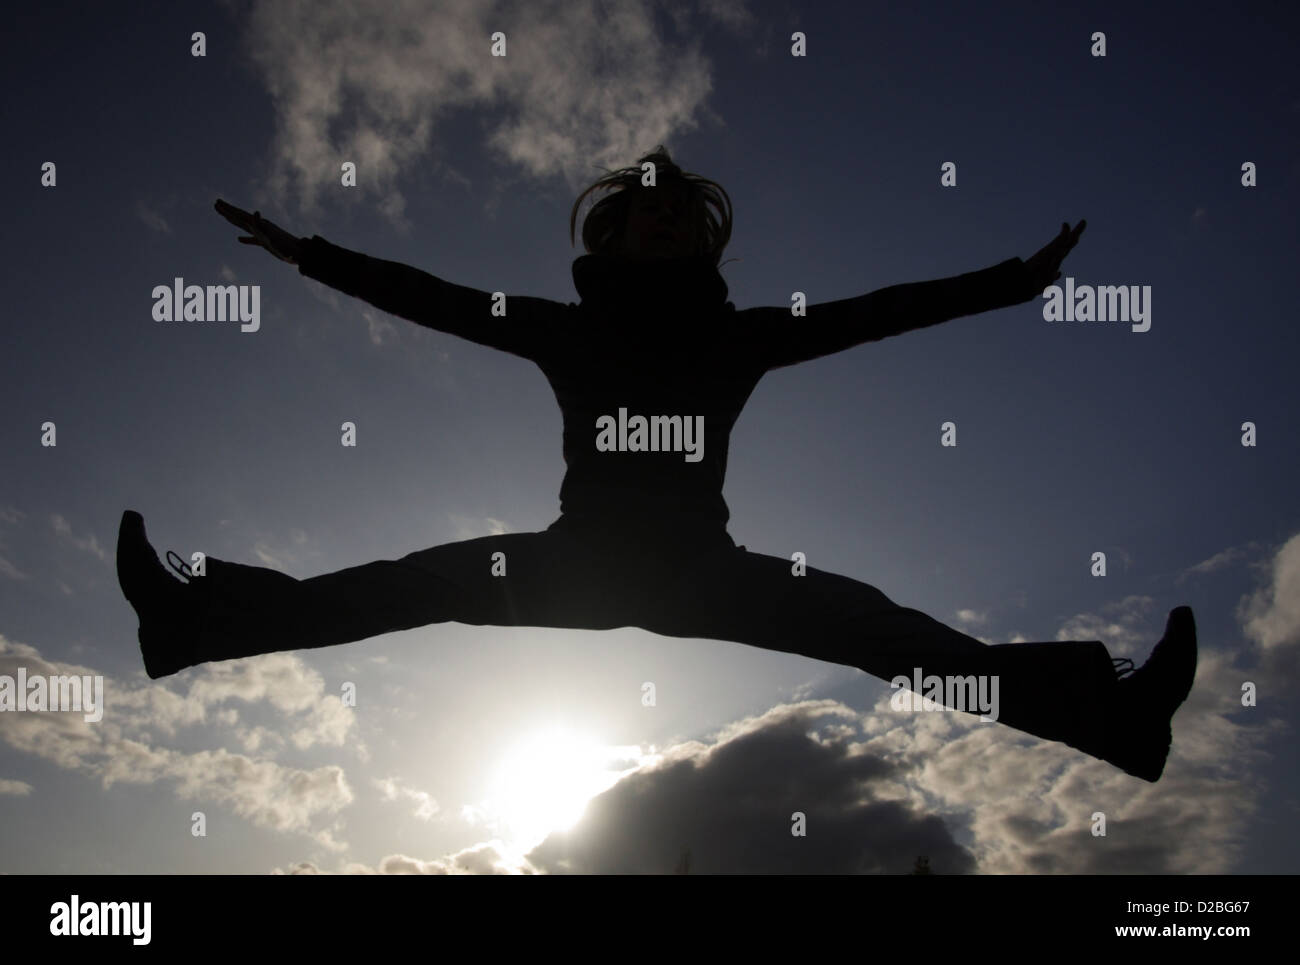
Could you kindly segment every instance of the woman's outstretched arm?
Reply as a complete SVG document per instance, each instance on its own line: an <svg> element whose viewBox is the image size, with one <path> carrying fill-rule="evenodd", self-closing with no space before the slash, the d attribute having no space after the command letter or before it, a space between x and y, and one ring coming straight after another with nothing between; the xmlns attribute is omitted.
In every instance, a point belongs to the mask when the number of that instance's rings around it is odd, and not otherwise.
<svg viewBox="0 0 1300 965"><path fill-rule="evenodd" d="M265 220L219 200L215 208L229 221L250 232L251 237L240 237L241 242L260 245L284 261L297 265L302 274L365 301L379 309L421 325L533 360L553 350L553 340L567 306L550 300L512 294L505 299L505 315L493 315L493 293L453 284L410 266L373 257L332 244L321 237L297 238Z"/></svg>
<svg viewBox="0 0 1300 965"><path fill-rule="evenodd" d="M860 296L807 306L805 318L793 317L789 308L767 307L740 310L735 315L746 343L754 351L766 369L777 368L830 354L861 344L944 322L955 318L1028 302L1060 277L1059 266L1086 226L1085 220L1072 230L1063 224L1061 233L1027 261L1015 257L987 269L942 279L891 286Z"/></svg>

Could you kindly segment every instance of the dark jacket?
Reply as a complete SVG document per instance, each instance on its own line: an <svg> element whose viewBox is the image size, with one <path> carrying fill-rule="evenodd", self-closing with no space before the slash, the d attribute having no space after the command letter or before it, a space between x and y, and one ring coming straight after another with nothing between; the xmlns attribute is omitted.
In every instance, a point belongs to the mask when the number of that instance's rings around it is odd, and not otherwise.
<svg viewBox="0 0 1300 965"><path fill-rule="evenodd" d="M695 257L639 262L608 256L584 255L573 262L573 277L581 302L567 305L538 297L507 295L505 317L492 316L492 294L451 283L411 267L344 249L316 236L304 240L300 272L393 315L534 361L550 381L563 415L563 452L567 470L559 494L564 518L617 527L723 530L730 514L722 495L730 431L763 373L920 327L1024 301L1017 257L985 270L940 280L894 286L850 299L808 305L805 317L794 317L788 307L759 307L738 311L727 299L728 287L710 259ZM629 416L704 416L703 458L689 462L681 451L597 451L597 420L606 415L618 420L620 408Z"/></svg>

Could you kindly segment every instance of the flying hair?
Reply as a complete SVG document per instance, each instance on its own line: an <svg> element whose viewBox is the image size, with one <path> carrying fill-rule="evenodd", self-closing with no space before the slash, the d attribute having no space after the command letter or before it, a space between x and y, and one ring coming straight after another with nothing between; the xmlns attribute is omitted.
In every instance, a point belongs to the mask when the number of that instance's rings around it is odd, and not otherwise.
<svg viewBox="0 0 1300 965"><path fill-rule="evenodd" d="M662 144L652 152L644 156L634 165L611 171L587 188L576 200L571 211L570 230L571 244L575 243L575 229L579 208L587 195L599 190L608 192L602 199L594 203L583 221L582 238L585 250L593 254L619 254L627 217L630 191L656 190L642 186L643 171L641 165L648 161L655 165L656 188L672 185L685 186L689 192L691 212L699 254L709 256L716 265L732 233L732 206L726 191L716 182L682 170L672 159Z"/></svg>

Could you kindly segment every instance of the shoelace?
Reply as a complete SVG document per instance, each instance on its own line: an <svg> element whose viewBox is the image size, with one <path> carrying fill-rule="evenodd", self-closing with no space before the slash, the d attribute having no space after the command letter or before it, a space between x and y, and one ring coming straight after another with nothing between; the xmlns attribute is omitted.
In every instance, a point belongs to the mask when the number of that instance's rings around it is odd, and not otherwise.
<svg viewBox="0 0 1300 965"><path fill-rule="evenodd" d="M1121 679L1135 671L1134 661L1130 658L1124 657L1122 658L1111 658L1117 678Z"/></svg>
<svg viewBox="0 0 1300 965"><path fill-rule="evenodd" d="M167 561L178 574L187 579L193 579L193 573L189 565L177 554L169 549L166 554Z"/></svg>

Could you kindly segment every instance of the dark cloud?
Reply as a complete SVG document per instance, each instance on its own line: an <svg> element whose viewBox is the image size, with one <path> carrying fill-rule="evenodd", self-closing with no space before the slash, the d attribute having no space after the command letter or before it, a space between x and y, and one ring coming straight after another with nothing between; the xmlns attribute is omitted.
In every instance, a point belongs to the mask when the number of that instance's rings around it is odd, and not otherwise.
<svg viewBox="0 0 1300 965"><path fill-rule="evenodd" d="M759 718L744 723L711 745L688 745L681 754L659 766L633 774L593 800L579 823L571 831L552 834L527 857L537 869L554 873L672 873L684 851L689 851L692 873L907 873L921 854L929 857L933 871L962 874L976 870L972 854L955 842L945 822L897 800L896 765L853 744L856 729L841 725L857 716L840 705L812 702L776 708ZM793 812L806 814L806 837L791 835Z"/></svg>

